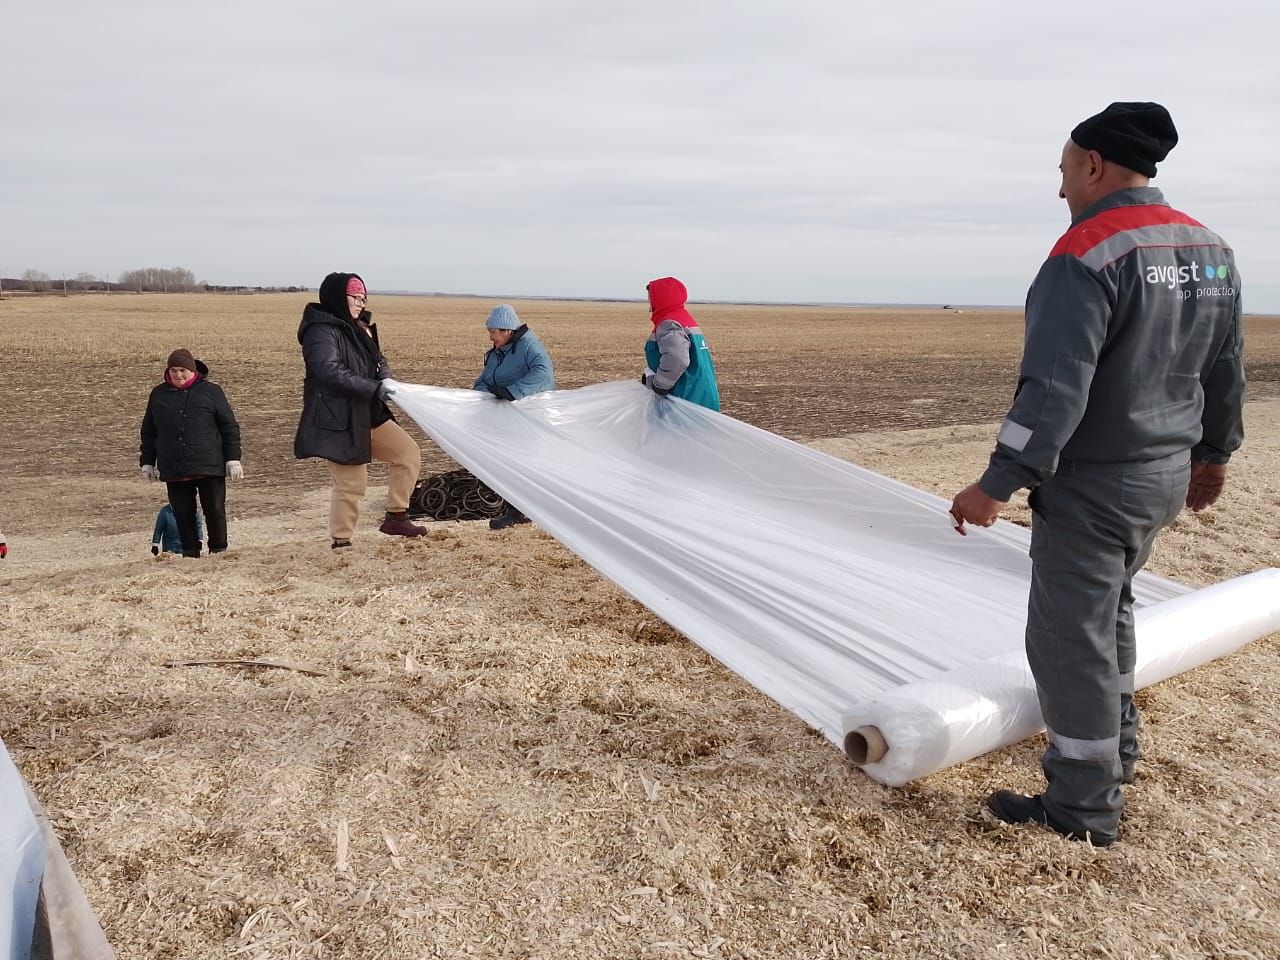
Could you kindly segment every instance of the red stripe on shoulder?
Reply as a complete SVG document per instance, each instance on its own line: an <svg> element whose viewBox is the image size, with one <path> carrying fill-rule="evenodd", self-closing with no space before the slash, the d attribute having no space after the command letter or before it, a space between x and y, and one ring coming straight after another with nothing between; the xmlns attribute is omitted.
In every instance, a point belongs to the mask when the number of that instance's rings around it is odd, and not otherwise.
<svg viewBox="0 0 1280 960"><path fill-rule="evenodd" d="M1050 257L1062 255L1082 256L1094 247L1120 232L1152 226L1175 224L1203 227L1200 223L1182 212L1161 204L1125 206L1108 209L1072 227L1057 242L1050 253Z"/></svg>

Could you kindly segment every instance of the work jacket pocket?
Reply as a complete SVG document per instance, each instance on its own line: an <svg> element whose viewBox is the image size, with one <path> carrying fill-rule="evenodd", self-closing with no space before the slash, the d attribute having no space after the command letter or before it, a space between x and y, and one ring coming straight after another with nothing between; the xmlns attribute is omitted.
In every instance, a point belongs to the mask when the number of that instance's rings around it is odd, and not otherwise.
<svg viewBox="0 0 1280 960"><path fill-rule="evenodd" d="M350 416L350 404L336 398L329 398L321 394L317 398L315 421L318 428L333 431L345 431L348 427Z"/></svg>

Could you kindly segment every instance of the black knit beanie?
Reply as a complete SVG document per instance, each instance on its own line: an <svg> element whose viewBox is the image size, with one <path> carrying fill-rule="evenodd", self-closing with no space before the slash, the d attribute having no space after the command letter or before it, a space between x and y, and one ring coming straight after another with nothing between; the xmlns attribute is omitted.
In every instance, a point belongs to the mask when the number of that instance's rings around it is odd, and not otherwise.
<svg viewBox="0 0 1280 960"><path fill-rule="evenodd" d="M1178 141L1178 135L1167 108L1152 102L1114 102L1105 109L1078 124L1071 132L1071 140L1082 149L1097 151L1105 159L1149 177L1156 176L1156 164L1162 161Z"/></svg>

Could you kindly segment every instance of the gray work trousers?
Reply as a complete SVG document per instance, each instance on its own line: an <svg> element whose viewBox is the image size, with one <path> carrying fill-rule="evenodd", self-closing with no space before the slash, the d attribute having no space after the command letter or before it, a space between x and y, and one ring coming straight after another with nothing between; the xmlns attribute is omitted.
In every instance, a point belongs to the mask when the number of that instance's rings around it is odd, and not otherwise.
<svg viewBox="0 0 1280 960"><path fill-rule="evenodd" d="M1025 645L1050 743L1041 761L1048 785L1041 797L1047 814L1059 829L1106 839L1115 838L1123 808L1122 767L1138 760L1138 711L1133 701L1136 646L1132 605L1132 579L1147 560L1157 532L1176 518L1185 500L1189 478L1188 453L1150 463L1100 464L1064 460L1055 475L1031 492L1033 518L1030 554L1033 564Z"/></svg>

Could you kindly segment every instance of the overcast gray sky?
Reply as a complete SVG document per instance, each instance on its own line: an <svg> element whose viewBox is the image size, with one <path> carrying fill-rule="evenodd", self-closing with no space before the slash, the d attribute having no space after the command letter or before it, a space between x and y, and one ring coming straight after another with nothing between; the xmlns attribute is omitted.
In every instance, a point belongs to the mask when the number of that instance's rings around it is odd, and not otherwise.
<svg viewBox="0 0 1280 960"><path fill-rule="evenodd" d="M1249 311L1280 312L1280 104L1280 15L1273 1L1068 4L985 0L863 3L856 0L607 3L595 0L334 3L327 0L234 0L196 4L155 0L30 0L5 6L0 74L0 273L110 274L142 266L183 266L212 283L316 285L329 270L358 270L374 289L641 298L646 280L671 273L685 279L695 299L1016 304L1069 217L1057 191L1059 150L1073 124L1115 100L1157 100L1169 107L1182 137L1155 181L1172 203L1224 235L1235 248Z"/></svg>

